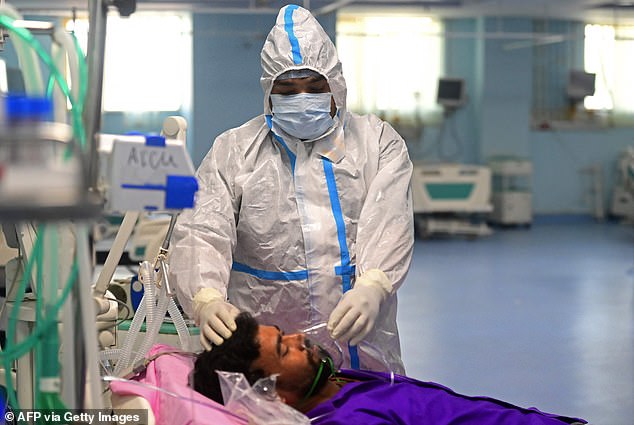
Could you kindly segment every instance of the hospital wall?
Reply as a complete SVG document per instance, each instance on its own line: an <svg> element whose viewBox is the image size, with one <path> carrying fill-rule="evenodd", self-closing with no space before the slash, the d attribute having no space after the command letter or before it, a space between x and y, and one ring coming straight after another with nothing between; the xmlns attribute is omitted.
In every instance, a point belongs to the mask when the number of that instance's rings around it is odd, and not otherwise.
<svg viewBox="0 0 634 425"><path fill-rule="evenodd" d="M573 126L566 130L553 130L545 131L534 128L532 121L533 95L533 72L536 67L534 45L525 39L522 46L522 34L534 32L534 20L526 18L497 18L457 19L445 21L447 35L445 42L445 76L462 78L466 79L469 103L449 118L455 120L456 132L464 145L459 162L483 164L492 156L503 155L522 157L531 160L534 168L532 181L533 193L533 209L536 214L591 214L591 205L585 198L591 186L590 177L581 171L594 165L602 167L604 205L607 211L611 197L611 191L617 179L616 162L619 154L628 146L634 146L634 128L598 128L582 130ZM560 50L555 56L570 55L572 59L551 64L554 80L565 80L569 67L583 68L582 39L572 40L566 37L563 42L554 44L551 48ZM570 22L554 21L547 24L550 31L570 31ZM438 127L427 127L422 137L422 145L437 138ZM563 82L550 96L565 100ZM421 140L410 151L415 159L420 152ZM496 33L512 34L507 38L497 37ZM443 138L447 144L453 142L446 134Z"/></svg>
<svg viewBox="0 0 634 425"><path fill-rule="evenodd" d="M588 178L580 173L583 167L602 165L605 182L604 202L607 208L611 189L616 177L616 158L625 148L634 144L634 128L613 128L589 130L542 131L532 128L534 48L529 44L519 48L509 48L510 43L518 40L483 36L497 32L527 34L534 30L534 21L527 18L496 18L452 19L446 21L445 56L445 76L465 78L469 102L450 118L456 134L463 144L456 161L481 164L493 155L508 155L529 158L533 164L533 209L536 214L588 214L591 207L582 200L589 186ZM209 149L215 137L223 131L241 124L262 112L262 90L260 86L260 50L276 16L271 14L193 14L193 89L192 104L177 112L131 113L109 112L102 115L103 132L120 133L131 131L159 131L163 117L176 113L184 115L189 121L188 141L194 164L198 165ZM433 156L423 156L424 148L438 137L438 125L427 124L419 140L408 140L412 160L434 160ZM334 40L336 20L334 13L319 18L322 24ZM15 60L8 42L2 55L10 63ZM575 60L580 68L583 63L583 57L577 51ZM568 72L555 64L552 72ZM445 144L453 141L446 130ZM562 51L571 50L564 43L559 44ZM408 64L405 60L396 66L403 67ZM554 21L549 27L558 28Z"/></svg>
<svg viewBox="0 0 634 425"><path fill-rule="evenodd" d="M533 46L509 48L519 37L507 39L484 36L495 32L527 34L533 32L534 22L527 18L497 18L456 19L446 20L447 36L445 43L445 76L465 78L470 102L452 116L456 132L463 146L457 159L461 162L483 164L490 156L505 155L527 158L533 162L533 206L535 214L589 214L591 206L583 200L591 182L580 172L585 166L602 165L605 185L604 198L605 206L609 206L610 192L615 180L616 159L626 146L634 144L634 129L616 128L597 130L542 131L533 129L531 121L534 55ZM194 15L194 52L193 159L198 164L211 146L213 138L226 129L239 125L262 111L262 91L259 84L260 70L260 49L274 19L271 15ZM420 140L408 141L412 159L435 159L420 156L426 146L438 137L438 125L427 125ZM335 18L332 14L320 19L327 32L332 35L335 31ZM577 43L577 61L582 68L583 60ZM445 143L452 143L451 138L445 133ZM562 51L571 51L570 46L562 45ZM567 74L567 70L552 69ZM405 62L394 66L406 66Z"/></svg>

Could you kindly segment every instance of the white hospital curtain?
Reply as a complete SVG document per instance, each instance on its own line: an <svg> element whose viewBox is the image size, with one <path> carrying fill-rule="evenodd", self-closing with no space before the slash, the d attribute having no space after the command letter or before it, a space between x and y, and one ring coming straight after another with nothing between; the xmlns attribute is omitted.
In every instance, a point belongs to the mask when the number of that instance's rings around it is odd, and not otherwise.
<svg viewBox="0 0 634 425"><path fill-rule="evenodd" d="M348 110L361 113L375 113L384 117L401 119L406 121L416 117L421 118L439 109L436 103L437 82L442 70L442 58L443 40L441 36L442 26L441 22L425 16L411 14L382 16L374 14L344 13L338 14L336 43L348 89Z"/></svg>

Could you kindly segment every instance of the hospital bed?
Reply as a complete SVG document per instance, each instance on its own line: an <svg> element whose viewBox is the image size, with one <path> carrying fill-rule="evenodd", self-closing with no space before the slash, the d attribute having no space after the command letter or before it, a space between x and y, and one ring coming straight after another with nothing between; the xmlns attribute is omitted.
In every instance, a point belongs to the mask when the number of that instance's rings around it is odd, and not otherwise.
<svg viewBox="0 0 634 425"><path fill-rule="evenodd" d="M452 234L463 234L475 236L489 235L492 231L481 217L491 212L493 208L490 202L491 192L491 173L489 168L484 166L450 163L415 163L412 178L412 185L413 207L417 229L423 236L439 233Z"/></svg>
<svg viewBox="0 0 634 425"><path fill-rule="evenodd" d="M195 357L191 354L166 345L155 345L147 356L147 364L127 379L112 378L110 384L113 413L130 414L130 409L148 409L149 414L146 423L150 425L160 424L181 425L189 424L240 425L252 424L265 425L310 425L311 419L277 399L271 397L270 389L275 387L275 383L269 380L259 387L267 396L257 391L258 383L250 386L241 374L219 373L221 383L227 375L231 379L225 382L232 388L228 391L222 390L226 406L221 405L196 392L190 384ZM442 385L431 382L418 382L405 377L396 377L383 374L385 380L393 384L413 383L421 389L434 406L441 406L438 413L423 407L420 414L427 414L439 421L429 423L476 423L478 412L489 412L493 403L503 409L523 410L525 420L518 422L518 417L505 423L572 423L580 425L584 422L572 422L573 418L545 413L540 417L552 419L531 421L529 415L538 409L517 407L505 402L487 397L459 395ZM328 423L328 413L313 419L323 419L318 423ZM387 400L381 404L388 412L393 408ZM500 413L488 418L487 423L492 423L493 418L502 419ZM464 399L473 402L467 409L463 403ZM334 423L341 423L341 417L334 416ZM390 423L387 414L381 423ZM406 423L416 424L421 421L417 420ZM238 381L233 378L240 374ZM552 420L559 417L562 421Z"/></svg>
<svg viewBox="0 0 634 425"><path fill-rule="evenodd" d="M143 366L125 379L111 377L110 385L112 408L114 412L130 413L130 409L146 409L148 413L147 425L213 424L218 425L244 425L256 423L260 425L310 425L310 420L305 415L285 404L278 398L270 398L270 389L275 387L274 382L267 380L259 387L267 393L265 397L258 391L258 383L251 386L241 374L221 372L219 378L224 384L222 391L225 405L214 402L194 390L191 384L195 358L193 354L165 344L157 344L148 353Z"/></svg>
<svg viewBox="0 0 634 425"><path fill-rule="evenodd" d="M189 384L190 376L194 362L194 357L171 346L163 344L156 344L145 357L152 360L140 373L127 379L110 378L111 399L113 411L123 413L128 409L148 409L147 425L206 424L233 425L246 425L248 420L231 412L223 406L207 398L195 391Z"/></svg>

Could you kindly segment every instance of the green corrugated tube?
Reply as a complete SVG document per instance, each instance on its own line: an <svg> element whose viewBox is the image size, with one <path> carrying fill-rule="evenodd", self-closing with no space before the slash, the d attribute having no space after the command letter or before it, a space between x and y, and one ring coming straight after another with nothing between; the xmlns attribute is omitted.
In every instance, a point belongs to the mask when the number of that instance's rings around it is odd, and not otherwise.
<svg viewBox="0 0 634 425"><path fill-rule="evenodd" d="M36 259L41 256L42 244L42 239L38 234L29 259L28 259L26 267L19 286L15 304L11 312L6 333L6 346L7 350L2 353L2 358L5 370L7 395L9 402L14 408L18 409L19 407L13 388L13 384L11 372L12 368L12 360L18 358L9 354L9 345L14 343L15 337L15 329L17 322L18 312L23 298L26 291L26 287Z"/></svg>
<svg viewBox="0 0 634 425"><path fill-rule="evenodd" d="M18 344L11 346L15 338L14 332L17 320L17 313L26 289L27 282L36 259L42 255L42 242L39 235L35 242L34 247L22 278L16 299L16 303L11 313L7 330L7 345L6 350L0 353L0 360L3 364L6 372L6 386L9 402L13 408L19 409L19 405L15 396L13 383L11 375L12 361L22 356L30 351L38 342L42 337L50 332L53 327L57 328L57 316L68 296L78 276L78 263L76 257L72 267L71 272L61 295L48 315L39 322L36 322L36 326L33 332L24 340ZM41 227L38 231L38 235L41 234Z"/></svg>

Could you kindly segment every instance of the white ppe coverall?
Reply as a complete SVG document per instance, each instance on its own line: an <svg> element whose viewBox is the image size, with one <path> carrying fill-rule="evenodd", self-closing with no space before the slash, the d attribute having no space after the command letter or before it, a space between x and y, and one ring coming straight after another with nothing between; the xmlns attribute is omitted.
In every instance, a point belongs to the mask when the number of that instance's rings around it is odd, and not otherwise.
<svg viewBox="0 0 634 425"><path fill-rule="evenodd" d="M374 328L358 347L343 346L344 366L404 373L396 322L397 308L396 291L405 279L411 260L414 236L410 183L412 168L404 141L392 127L373 115L361 116L346 111L346 87L335 46L314 17L306 9L292 5L282 8L261 52L265 113L219 135L197 171L200 187L195 208L181 213L174 230L170 265L179 300L186 312L192 317L192 299L202 288L213 288L240 310L251 312L263 324L275 324L288 334L326 321L345 291L354 286L356 277L373 268L387 275L389 293L382 303ZM310 69L326 77L337 107L336 124L323 136L309 142L301 141L279 130L272 132L269 98L274 81L281 74L292 69Z"/></svg>

